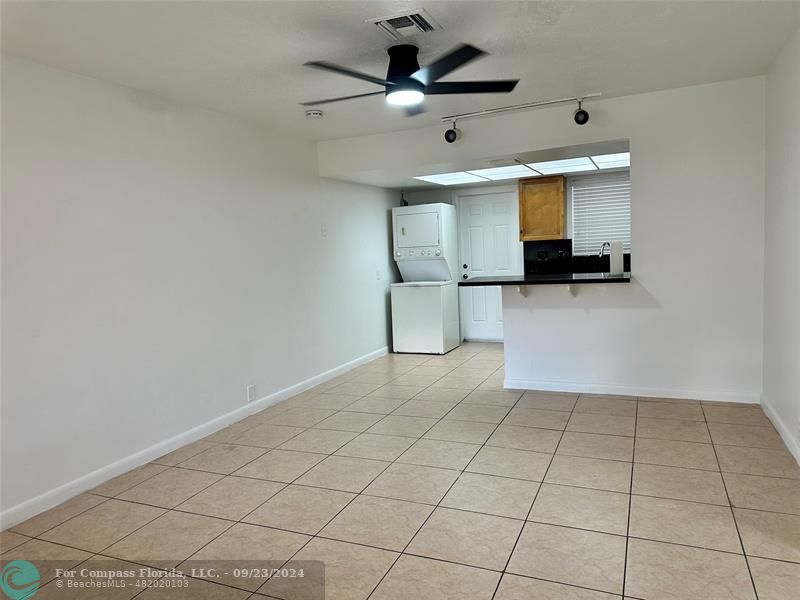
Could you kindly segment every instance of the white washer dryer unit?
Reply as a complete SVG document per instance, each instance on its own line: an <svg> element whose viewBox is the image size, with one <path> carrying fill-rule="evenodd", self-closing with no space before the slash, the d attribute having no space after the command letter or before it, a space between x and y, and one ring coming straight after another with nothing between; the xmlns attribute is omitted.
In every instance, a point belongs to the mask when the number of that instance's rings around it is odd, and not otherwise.
<svg viewBox="0 0 800 600"><path fill-rule="evenodd" d="M453 205L438 203L393 208L393 221L394 257L405 282L391 285L393 351L403 353L428 353L443 354L460 345L460 330L457 276L459 272L456 211Z"/></svg>
<svg viewBox="0 0 800 600"><path fill-rule="evenodd" d="M458 265L457 217L455 207L449 204L438 203L432 204L398 207L392 208L393 220L394 257L405 282L424 281L447 281L456 280L459 272Z"/></svg>

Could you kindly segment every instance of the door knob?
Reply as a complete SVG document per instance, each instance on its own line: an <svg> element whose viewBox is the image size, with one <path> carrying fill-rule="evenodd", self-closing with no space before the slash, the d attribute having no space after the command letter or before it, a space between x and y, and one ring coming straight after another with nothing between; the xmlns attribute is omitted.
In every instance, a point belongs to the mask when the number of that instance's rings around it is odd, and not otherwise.
<svg viewBox="0 0 800 600"><path fill-rule="evenodd" d="M462 265L463 269L468 269L468 265L466 264L464 264Z"/></svg>
<svg viewBox="0 0 800 600"><path fill-rule="evenodd" d="M462 279L466 280L467 278L468 280L468 276L467 274L463 274L462 277Z"/></svg>

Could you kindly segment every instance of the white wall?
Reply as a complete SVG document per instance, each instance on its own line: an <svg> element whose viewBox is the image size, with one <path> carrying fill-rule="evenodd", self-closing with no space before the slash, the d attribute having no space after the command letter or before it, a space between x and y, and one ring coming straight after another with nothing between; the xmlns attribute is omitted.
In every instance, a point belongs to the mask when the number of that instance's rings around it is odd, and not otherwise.
<svg viewBox="0 0 800 600"><path fill-rule="evenodd" d="M13 58L3 58L2 89L2 324L2 508L7 511L37 496L245 405L247 384L256 384L258 397L266 396L387 346L387 289L392 277L388 209L398 201L397 192L318 178L314 144L275 136L253 124Z"/></svg>
<svg viewBox="0 0 800 600"><path fill-rule="evenodd" d="M800 227L800 119L797 108L800 104L800 31L776 59L766 78L766 194L765 217L765 260L764 403L766 409L796 457L800 461L800 333L800 252L798 248L798 231Z"/></svg>
<svg viewBox="0 0 800 600"><path fill-rule="evenodd" d="M531 387L758 402L762 387L764 144L764 78L759 77L586 103L592 118L587 126L576 126L570 117L574 107L557 107L459 123L465 134L462 144L445 145L438 127L374 136L322 142L319 146L320 170L324 175L366 181L380 179L384 164L407 176L431 171L436 165L479 162L523 152L613 140L630 139L632 200L632 262L635 281L628 285L583 286L575 299L562 286L530 288L530 298L523 298L510 289L505 294L506 376L510 384Z"/></svg>

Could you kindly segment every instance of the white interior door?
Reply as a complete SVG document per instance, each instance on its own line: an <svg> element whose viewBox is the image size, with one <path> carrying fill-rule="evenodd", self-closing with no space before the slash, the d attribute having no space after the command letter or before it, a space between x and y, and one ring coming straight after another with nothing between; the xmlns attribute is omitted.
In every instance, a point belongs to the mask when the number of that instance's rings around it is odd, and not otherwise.
<svg viewBox="0 0 800 600"><path fill-rule="evenodd" d="M465 275L469 278L497 275L517 275L522 273L522 244L519 240L518 195L516 187L504 187L463 190L456 195L459 212L460 257L461 277ZM462 335L465 340L499 341L503 340L502 296L500 286L460 287L460 304Z"/></svg>

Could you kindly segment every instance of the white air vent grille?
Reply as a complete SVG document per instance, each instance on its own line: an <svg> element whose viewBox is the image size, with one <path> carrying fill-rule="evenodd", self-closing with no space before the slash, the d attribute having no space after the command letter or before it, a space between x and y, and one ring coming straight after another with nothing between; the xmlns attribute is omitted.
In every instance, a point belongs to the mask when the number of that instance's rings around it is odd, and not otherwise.
<svg viewBox="0 0 800 600"><path fill-rule="evenodd" d="M416 9L409 12L380 18L367 20L367 22L375 25L389 37L393 40L398 40L420 34L442 29L440 25L423 9Z"/></svg>

